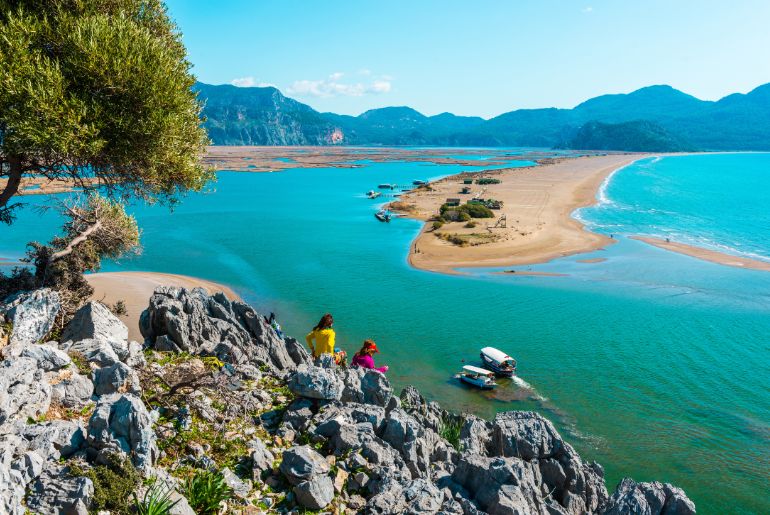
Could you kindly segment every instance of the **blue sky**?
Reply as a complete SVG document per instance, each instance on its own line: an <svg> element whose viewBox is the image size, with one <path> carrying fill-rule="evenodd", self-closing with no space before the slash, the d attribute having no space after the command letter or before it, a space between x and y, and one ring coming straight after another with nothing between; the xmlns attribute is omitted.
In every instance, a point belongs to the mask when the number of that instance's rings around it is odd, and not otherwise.
<svg viewBox="0 0 770 515"><path fill-rule="evenodd" d="M703 99L716 99L733 92L746 92L770 80L770 1L591 1L393 0L385 1L243 0L167 0L170 12L181 29L198 79L211 84L274 85L284 93L319 110L356 115L368 109L392 105L409 105L428 115L447 112L488 117L518 108L571 107L598 94L628 92L651 84L668 84Z"/></svg>

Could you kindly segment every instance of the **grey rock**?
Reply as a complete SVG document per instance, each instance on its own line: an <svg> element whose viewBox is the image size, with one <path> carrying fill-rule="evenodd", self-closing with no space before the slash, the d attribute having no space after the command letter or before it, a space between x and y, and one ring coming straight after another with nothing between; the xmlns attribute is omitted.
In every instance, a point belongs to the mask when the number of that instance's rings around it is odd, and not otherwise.
<svg viewBox="0 0 770 515"><path fill-rule="evenodd" d="M103 304L95 301L91 301L79 309L62 333L61 342L90 339L108 343L113 349L120 359L125 359L128 355L128 329L122 321L116 316Z"/></svg>
<svg viewBox="0 0 770 515"><path fill-rule="evenodd" d="M194 354L213 355L224 361L235 365L239 364L266 365L274 374L279 375L294 369L297 365L311 363L308 353L291 338L281 339L266 322L265 318L243 302L231 302L221 293L210 296L201 288L190 290L182 288L160 287L155 290L148 307L140 318L140 329L148 344L154 349L171 347Z"/></svg>
<svg viewBox="0 0 770 515"><path fill-rule="evenodd" d="M86 435L85 430L80 421L54 420L47 422L25 426L20 434L26 442L26 448L36 452L46 460L57 460L61 458L68 458L76 453L84 447Z"/></svg>
<svg viewBox="0 0 770 515"><path fill-rule="evenodd" d="M332 479L327 475L315 476L309 480L304 481L294 486L293 491L296 497L296 501L302 506L309 509L317 510L325 508L334 498L334 487Z"/></svg>
<svg viewBox="0 0 770 515"><path fill-rule="evenodd" d="M13 466L16 459L18 449L24 448L23 439L16 435L9 434L7 435L0 435L0 513L14 515L24 515L25 511L23 507L23 502L25 494L25 480L20 471Z"/></svg>
<svg viewBox="0 0 770 515"><path fill-rule="evenodd" d="M140 398L130 394L112 394L101 397L89 421L87 433L88 446L95 451L97 462L107 463L110 453L121 452L128 454L137 468L145 472L150 469L158 455L158 450L152 424L152 420Z"/></svg>
<svg viewBox="0 0 770 515"><path fill-rule="evenodd" d="M236 474L226 467L220 471L225 482L232 490L235 496L245 500L248 497L252 487L251 481L242 481Z"/></svg>
<svg viewBox="0 0 770 515"><path fill-rule="evenodd" d="M564 447L564 442L552 423L537 413L521 411L511 411L497 414L493 423L493 454L499 456L513 456L528 460L552 457L559 453Z"/></svg>
<svg viewBox="0 0 770 515"><path fill-rule="evenodd" d="M37 361L38 367L45 371L54 371L68 366L72 364L72 360L66 353L49 345L28 345L21 351L21 356L31 358Z"/></svg>
<svg viewBox="0 0 770 515"><path fill-rule="evenodd" d="M258 438L255 438L248 443L248 445L252 462L253 474L253 479L256 480L260 479L263 473L272 469L273 463L275 461L275 457L262 440Z"/></svg>
<svg viewBox="0 0 770 515"><path fill-rule="evenodd" d="M67 341L61 344L60 348L65 351L70 355L77 353L82 355L86 361L100 367L112 365L119 362L120 358L114 349L113 345L106 341L94 339L84 339L77 341Z"/></svg>
<svg viewBox="0 0 770 515"><path fill-rule="evenodd" d="M143 352L143 346L139 342L133 341L128 342L128 354L124 361L129 367L136 368L143 368L146 364L146 359Z"/></svg>
<svg viewBox="0 0 770 515"><path fill-rule="evenodd" d="M695 505L686 495L684 491L667 483L652 482L648 483L638 483L629 478L623 478L619 484L616 490L611 497L603 513L607 515L618 515L631 513L649 515L692 515L696 513Z"/></svg>
<svg viewBox="0 0 770 515"><path fill-rule="evenodd" d="M17 358L0 362L0 434L8 432L10 424L16 421L25 421L29 418L36 419L48 411L51 398L51 386L45 378L42 370L37 368L37 363L34 359L25 357Z"/></svg>
<svg viewBox="0 0 770 515"><path fill-rule="evenodd" d="M138 374L126 364L121 362L118 362L110 366L101 368L94 371L94 393L99 396L114 393L131 393L137 395L141 393L141 388Z"/></svg>
<svg viewBox="0 0 770 515"><path fill-rule="evenodd" d="M52 389L52 401L69 408L81 406L90 400L94 392L94 385L88 377L73 372L64 378L56 377Z"/></svg>
<svg viewBox="0 0 770 515"><path fill-rule="evenodd" d="M329 400L335 400L340 398L343 386L340 380L333 370L312 366L301 365L288 381L288 387L294 394L307 398Z"/></svg>
<svg viewBox="0 0 770 515"><path fill-rule="evenodd" d="M34 451L28 451L23 453L21 457L18 458L12 467L20 473L25 484L30 482L39 476L43 469L44 459L40 454Z"/></svg>
<svg viewBox="0 0 770 515"><path fill-rule="evenodd" d="M13 329L9 339L9 347L14 347L20 350L25 346L36 343L48 334L53 328L55 319L61 308L61 302L58 292L45 288L33 291L16 294L4 300L0 308L0 313L4 314L5 320L13 324ZM15 355L8 355L5 357L15 357Z"/></svg>
<svg viewBox="0 0 770 515"><path fill-rule="evenodd" d="M153 469L150 478L155 486L159 491L168 493L169 499L175 505L168 511L168 515L196 515L196 513L191 507L187 499L179 491L179 485L176 479L163 469ZM150 487L144 483L137 489L136 495L139 500L144 499Z"/></svg>
<svg viewBox="0 0 770 515"><path fill-rule="evenodd" d="M59 465L51 465L32 483L27 500L27 505L32 512L48 514L87 515L93 498L94 488L90 479L83 477L73 477L69 475L67 468Z"/></svg>
<svg viewBox="0 0 770 515"><path fill-rule="evenodd" d="M379 406L387 406L392 396L392 388L389 383L384 374L373 370L368 370L361 379L361 388L363 395L363 404L373 404Z"/></svg>
<svg viewBox="0 0 770 515"><path fill-rule="evenodd" d="M279 469L291 484L295 485L321 475L327 475L330 469L328 462L317 452L309 446L296 446L289 449L283 453L283 457Z"/></svg>

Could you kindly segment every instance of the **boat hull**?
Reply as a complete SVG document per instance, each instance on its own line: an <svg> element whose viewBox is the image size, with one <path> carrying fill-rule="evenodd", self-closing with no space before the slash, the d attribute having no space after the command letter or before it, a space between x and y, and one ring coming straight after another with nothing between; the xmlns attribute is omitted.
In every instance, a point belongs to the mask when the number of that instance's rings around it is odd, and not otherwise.
<svg viewBox="0 0 770 515"><path fill-rule="evenodd" d="M502 368L498 362L485 355L484 353L481 353L480 356L485 367L486 368L496 373L496 375L504 377L511 377L515 374L516 370L515 368L510 369L506 368Z"/></svg>
<svg viewBox="0 0 770 515"><path fill-rule="evenodd" d="M460 376L459 379L466 384L470 385L483 390L489 390L493 389L498 385L495 383L489 383L483 382L469 378L465 376Z"/></svg>

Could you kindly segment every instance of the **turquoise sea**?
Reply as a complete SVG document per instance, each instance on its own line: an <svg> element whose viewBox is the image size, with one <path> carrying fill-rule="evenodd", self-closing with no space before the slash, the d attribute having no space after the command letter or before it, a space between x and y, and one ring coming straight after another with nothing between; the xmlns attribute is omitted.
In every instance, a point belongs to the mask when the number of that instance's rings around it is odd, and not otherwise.
<svg viewBox="0 0 770 515"><path fill-rule="evenodd" d="M390 365L389 376L399 387L410 383L448 408L488 416L505 409L535 409L549 417L584 456L604 464L610 491L622 476L671 482L686 489L701 513L770 513L770 296L770 273L731 268L664 251L624 237L636 234L662 236L770 260L770 153L665 157L640 161L616 173L600 192L601 203L575 214L595 230L613 234L619 242L602 251L558 260L532 269L568 274L562 277L497 275L488 270L470 272L467 276L448 276L411 269L406 262L408 247L421 225L405 218L383 225L372 217L377 205L363 194L382 181L401 184L471 169L422 163L370 163L359 169L295 169L279 173L222 173L209 193L189 196L171 215L165 208L136 206L144 248L142 256L106 265L107 270L147 270L193 275L229 284L263 311L275 311L287 332L301 338L325 311L334 313L340 346L353 352L364 338L374 338L382 350L377 363ZM479 348L488 345L503 348L518 359L520 379L488 394L466 389L451 378L463 363L476 363ZM60 222L54 212L40 213L27 206L12 229L0 228L0 253L18 257L25 241L50 239ZM43 197L26 197L31 204L46 202ZM585 258L606 258L602 263L583 263Z"/></svg>

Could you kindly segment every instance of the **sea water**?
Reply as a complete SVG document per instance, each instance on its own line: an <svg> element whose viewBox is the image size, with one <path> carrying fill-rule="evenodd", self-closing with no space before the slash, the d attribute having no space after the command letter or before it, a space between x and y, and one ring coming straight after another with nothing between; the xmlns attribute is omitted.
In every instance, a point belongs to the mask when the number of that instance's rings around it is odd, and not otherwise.
<svg viewBox="0 0 770 515"><path fill-rule="evenodd" d="M766 196L770 188L770 155L681 156L640 162L617 173L603 191L607 201L578 215L598 230L612 233L620 243L603 250L530 268L565 276L526 276L475 270L463 277L412 270L405 260L421 224L404 218L381 224L373 216L380 202L365 198L364 192L384 182L401 184L471 169L422 163L371 163L362 168L294 169L279 173L220 173L218 182L207 193L191 195L171 214L164 207L134 207L142 231L143 255L104 266L108 270L146 270L193 275L226 283L264 312L274 311L287 333L301 338L326 311L334 314L339 346L352 354L366 337L374 339L382 351L376 362L390 365L389 377L398 388L410 383L447 408L490 417L501 410L534 409L549 417L584 457L603 463L610 490L622 476L671 482L686 489L701 513L758 513L770 510L766 494L770 483L770 285L769 273L731 268L668 252L622 236L628 234L687 237L759 256L770 256ZM488 393L463 387L452 377L463 364L478 364L478 350L487 344L503 349L519 359L519 377ZM48 241L61 221L52 211L41 213L27 207L13 227L0 232L0 251L15 258L26 240ZM46 201L43 197L25 197L32 206ZM678 216L653 217L658 209ZM586 257L605 261L586 264Z"/></svg>

